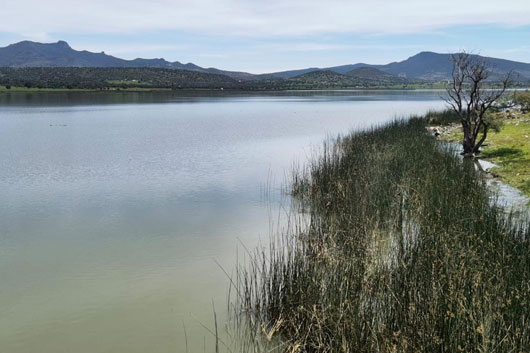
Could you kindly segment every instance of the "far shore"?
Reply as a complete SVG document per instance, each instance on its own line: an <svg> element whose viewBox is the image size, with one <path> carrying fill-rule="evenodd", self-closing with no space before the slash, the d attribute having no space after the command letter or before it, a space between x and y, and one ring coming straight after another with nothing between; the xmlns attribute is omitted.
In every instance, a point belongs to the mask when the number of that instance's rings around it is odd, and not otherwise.
<svg viewBox="0 0 530 353"><path fill-rule="evenodd" d="M442 85L432 85L432 87L415 87L417 86L401 87L392 86L384 87L373 87L329 88L295 89L243 89L205 88L179 88L179 89L159 87L160 88L142 87L133 87L121 88L117 87L99 88L51 88L25 87L13 86L9 88L0 85L0 94L4 93L58 93L81 92L98 92L105 93L128 92L206 92L225 93L262 92L266 93L283 92L333 92L372 91L445 91L446 87ZM530 87L518 87L511 90L513 91L530 89Z"/></svg>
<svg viewBox="0 0 530 353"><path fill-rule="evenodd" d="M356 88L345 88L335 89L331 88L313 89L298 89L294 90L290 89L251 90L247 89L230 89L208 88L185 88L181 89L163 88L144 88L140 87L124 88L106 88L102 89L96 88L74 88L70 89L66 88L40 88L12 87L8 89L4 86L0 86L0 93L29 93L82 92L108 92L112 93L119 92L222 92L226 93L233 92L237 93L240 92L300 92L345 91L380 91L415 90L419 91L428 90L438 91L439 90L443 90L443 88L414 88L378 87Z"/></svg>

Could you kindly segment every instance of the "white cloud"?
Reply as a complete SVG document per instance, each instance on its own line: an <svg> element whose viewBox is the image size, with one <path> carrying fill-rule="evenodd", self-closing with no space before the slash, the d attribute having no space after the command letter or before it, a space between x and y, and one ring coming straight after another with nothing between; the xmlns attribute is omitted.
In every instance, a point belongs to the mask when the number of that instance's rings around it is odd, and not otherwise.
<svg viewBox="0 0 530 353"><path fill-rule="evenodd" d="M131 33L154 30L186 30L217 34L252 36L291 36L330 33L360 32L367 33L404 33L431 30L456 25L481 24L520 25L530 24L530 6L527 0L507 0L501 3L496 0L474 0L468 1L454 0L438 1L416 0L403 0L399 1L381 0L362 1L356 0L269 0L265 2L253 0L151 0L82 0L4 0L0 14L0 30L26 36L46 37L48 33Z"/></svg>
<svg viewBox="0 0 530 353"><path fill-rule="evenodd" d="M230 56L225 54L217 54L201 53L196 55L198 56L196 57L206 58L221 59L225 59L230 58Z"/></svg>
<svg viewBox="0 0 530 353"><path fill-rule="evenodd" d="M510 54L513 53L530 53L530 46L526 45L521 45L523 46L518 46L514 48L502 50L499 51L501 52Z"/></svg>
<svg viewBox="0 0 530 353"><path fill-rule="evenodd" d="M353 47L348 45L335 44L313 43L297 43L275 44L270 44L257 46L255 49L262 51L289 52L302 52L325 51L333 51L350 49Z"/></svg>

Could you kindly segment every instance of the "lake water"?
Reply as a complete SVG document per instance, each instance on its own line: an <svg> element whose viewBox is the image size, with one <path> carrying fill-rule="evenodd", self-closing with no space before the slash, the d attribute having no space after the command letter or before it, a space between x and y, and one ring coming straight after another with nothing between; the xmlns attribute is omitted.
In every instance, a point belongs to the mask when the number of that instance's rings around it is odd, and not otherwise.
<svg viewBox="0 0 530 353"><path fill-rule="evenodd" d="M19 353L185 352L185 328L190 352L214 352L212 335L201 325L212 328L214 303L221 328L226 320L228 281L219 265L231 273L243 246L252 247L269 236L271 223L280 211L281 188L294 162L302 165L326 137L385 122L395 117L441 108L440 92L430 91L287 92L274 94L130 93L0 94L0 352Z"/></svg>

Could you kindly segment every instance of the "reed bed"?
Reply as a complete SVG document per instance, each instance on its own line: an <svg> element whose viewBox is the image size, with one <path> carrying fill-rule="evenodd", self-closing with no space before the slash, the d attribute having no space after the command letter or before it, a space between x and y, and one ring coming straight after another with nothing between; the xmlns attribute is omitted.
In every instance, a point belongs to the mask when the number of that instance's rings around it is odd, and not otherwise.
<svg viewBox="0 0 530 353"><path fill-rule="evenodd" d="M300 204L307 205L286 231L274 237L269 246L254 251L247 265L239 268L233 280L238 322L253 343L245 346L246 351L313 352L494 352L510 353L530 352L530 242L528 221L508 215L493 204L483 179L470 162L462 161L456 154L440 148L435 140L426 133L427 119L415 117L406 120L397 120L385 126L353 133L326 144L323 152L304 169L293 176L292 190Z"/></svg>

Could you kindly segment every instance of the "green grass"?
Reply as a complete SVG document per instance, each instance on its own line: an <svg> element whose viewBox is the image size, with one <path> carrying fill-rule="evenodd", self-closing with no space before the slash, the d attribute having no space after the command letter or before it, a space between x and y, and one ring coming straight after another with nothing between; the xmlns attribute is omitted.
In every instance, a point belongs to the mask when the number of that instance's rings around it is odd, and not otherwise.
<svg viewBox="0 0 530 353"><path fill-rule="evenodd" d="M524 114L517 113L512 119L504 119L504 124L499 132L491 131L489 133L484 147L479 156L479 157L490 161L498 165L498 168L494 168L492 172L508 184L513 186L530 196L530 113ZM442 140L449 141L460 142L463 138L461 129L456 129L450 133L442 136ZM439 122L433 122L433 125L439 125Z"/></svg>
<svg viewBox="0 0 530 353"><path fill-rule="evenodd" d="M500 166L492 171L509 184L521 190L526 194L530 196L530 113L525 116L520 118L525 121L518 120L516 121L507 121L499 133L490 133L487 140L488 146L481 152L481 157L490 160Z"/></svg>
<svg viewBox="0 0 530 353"><path fill-rule="evenodd" d="M489 191L481 174L475 170L474 164L440 148L439 143L425 133L427 120L415 118L408 121L397 121L383 127L351 134L327 144L322 154L293 178L293 192L305 209L294 210L289 229L271 240L270 247L256 250L247 267L241 267L234 280L242 322L255 340L270 342L281 352L408 352L412 353L451 352L530 352L530 224L513 218L491 204Z"/></svg>

